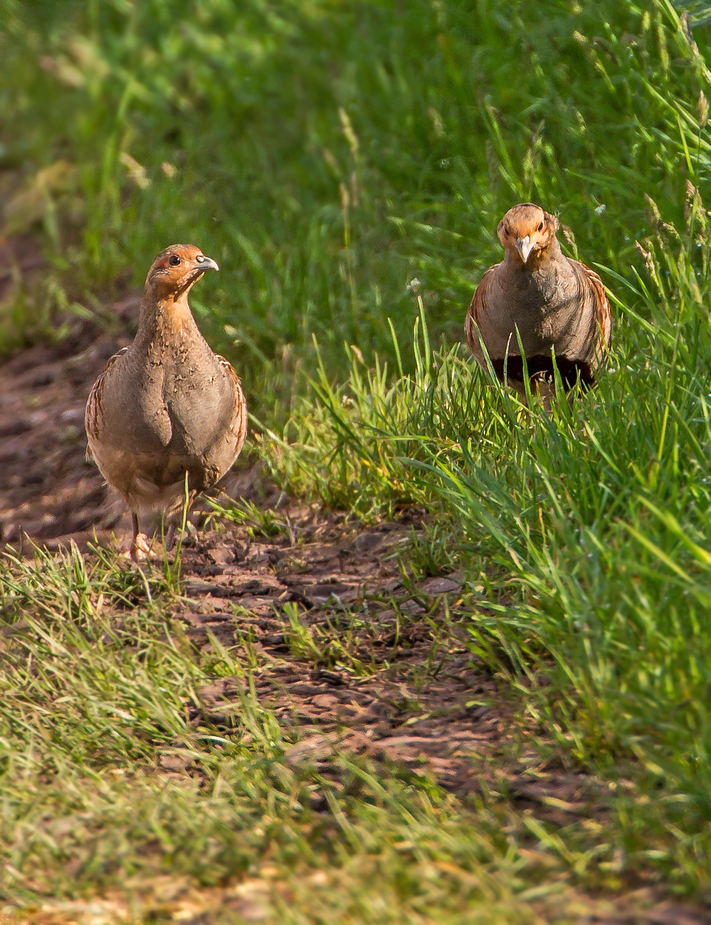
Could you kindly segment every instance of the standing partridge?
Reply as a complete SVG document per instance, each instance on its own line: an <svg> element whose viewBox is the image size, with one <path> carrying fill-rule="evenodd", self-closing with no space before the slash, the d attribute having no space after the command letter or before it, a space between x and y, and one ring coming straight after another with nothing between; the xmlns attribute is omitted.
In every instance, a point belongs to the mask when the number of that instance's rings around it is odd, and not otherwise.
<svg viewBox="0 0 711 925"><path fill-rule="evenodd" d="M600 277L583 264L564 255L557 240L558 220L537 205L526 203L512 207L498 224L498 236L505 251L504 260L486 270L475 292L465 322L466 338L476 360L486 370L485 348L498 379L525 395L523 353L532 387L536 386L547 405L554 390L554 357L565 391L570 390L578 380L587 387L595 385L595 372L603 360L610 341L611 316L609 303Z"/></svg>
<svg viewBox="0 0 711 925"><path fill-rule="evenodd" d="M123 497L132 514L133 533L130 552L134 561L149 550L146 537L139 532L138 514L162 512L168 524L167 547L172 545L176 522L182 510L187 483L188 505L199 492L213 485L230 469L244 443L247 425L247 408L240 381L229 362L213 352L198 328L187 300L190 289L207 269L219 270L217 263L192 245L171 245L157 256L147 276L136 337L131 345L114 354L90 391L85 414L88 448L103 476Z"/></svg>

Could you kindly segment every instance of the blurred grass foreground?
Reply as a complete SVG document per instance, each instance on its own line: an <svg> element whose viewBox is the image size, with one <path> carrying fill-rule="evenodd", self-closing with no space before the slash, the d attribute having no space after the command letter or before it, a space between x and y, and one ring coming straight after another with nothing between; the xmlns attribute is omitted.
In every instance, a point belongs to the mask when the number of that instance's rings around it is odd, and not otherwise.
<svg viewBox="0 0 711 925"><path fill-rule="evenodd" d="M299 496L343 508L370 522L420 504L432 524L427 552L413 546L403 567L462 568L468 577L461 603L473 650L525 715L540 722L559 761L609 782L611 798L604 824L584 822L549 831L522 813L522 830L480 804L467 820L418 783L387 794L368 778L370 803L331 797L343 834L342 855L317 839L319 862L308 858L310 839L289 802L286 777L272 792L281 739L265 719L251 716L250 739L230 753L228 771L203 742L205 773L214 786L208 826L191 813L191 797L157 795L141 777L141 823L111 812L107 793L125 808L127 792L106 780L96 751L80 735L84 693L68 695L65 744L50 737L52 684L36 681L33 704L18 694L29 677L26 661L58 656L38 627L37 643L5 666L0 746L7 778L22 796L4 803L4 850L17 871L29 862L51 866L53 847L27 834L41 811L59 819L77 781L66 755L93 781L96 819L140 843L158 816L164 854L183 832L209 846L239 825L249 828L266 805L283 830L272 845L258 826L250 842L211 855L223 878L250 867L251 850L289 868L295 844L303 863L352 871L354 896L372 873L361 850L388 855L379 880L384 906L350 905L342 921L459 921L461 903L481 902L481 922L541 921L534 893L550 872L578 888L619 890L652 883L702 899L711 875L711 481L709 217L709 6L703 2L415 0L399 2L113 0L57 3L3 0L0 30L0 185L4 234L37 236L52 267L32 291L16 280L0 302L0 347L5 353L38 337L58 336L72 312L105 323L114 297L141 283L156 252L173 241L193 242L221 263L220 277L196 291L193 305L209 341L236 362L257 420L255 444L278 483ZM595 393L547 414L523 407L477 370L460 343L465 309L482 271L500 256L495 224L512 203L528 199L560 215L564 248L598 270L609 289L615 320L612 360ZM6 620L12 621L43 569L58 602L66 582L118 595L111 567L68 562L7 567ZM422 835L419 872L446 859L468 873L443 897L426 878L407 875L395 849L409 829ZM143 736L180 737L180 701L156 694L163 714L142 714ZM196 668L178 646L157 673L161 691L189 684ZM81 862L95 882L141 864L118 844L119 861ZM81 629L52 627L69 651L90 658ZM120 688L124 665L116 653L103 698ZM160 622L148 607L146 652L154 653ZM197 850L181 861L190 873L210 879ZM128 761L142 763L151 750L121 742ZM325 921L336 906L321 911L278 921ZM529 842L549 860L527 868ZM153 681L134 663L133 691ZM65 612L40 609L37 627ZM47 873L43 888L56 889L61 875Z"/></svg>

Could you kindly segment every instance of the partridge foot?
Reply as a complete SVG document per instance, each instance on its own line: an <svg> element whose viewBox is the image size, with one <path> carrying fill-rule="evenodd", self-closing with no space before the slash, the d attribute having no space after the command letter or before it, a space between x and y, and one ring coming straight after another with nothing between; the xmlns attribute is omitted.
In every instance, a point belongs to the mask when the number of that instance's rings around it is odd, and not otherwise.
<svg viewBox="0 0 711 925"><path fill-rule="evenodd" d="M143 533L139 533L134 536L129 549L130 558L135 562L146 560L152 555L152 545L147 536Z"/></svg>

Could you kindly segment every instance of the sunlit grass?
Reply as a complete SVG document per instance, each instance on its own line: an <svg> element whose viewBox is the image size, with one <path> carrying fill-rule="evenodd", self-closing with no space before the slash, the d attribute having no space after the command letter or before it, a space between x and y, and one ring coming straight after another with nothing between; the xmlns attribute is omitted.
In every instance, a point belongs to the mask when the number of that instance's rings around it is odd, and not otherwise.
<svg viewBox="0 0 711 925"><path fill-rule="evenodd" d="M482 922L538 922L540 914L571 916L578 907L576 881L587 882L585 829L572 821L566 851L559 851L555 826L532 823L511 807L464 802L442 793L428 775L415 775L335 752L320 768L288 756L297 730L283 728L254 692L252 679L257 670L246 647L197 652L170 614L178 601L157 571L143 576L134 567L102 555L90 566L72 550L57 557L37 553L34 561L9 560L0 574L4 597L0 726L0 859L4 873L0 893L7 910L17 909L20 921L69 909L64 903L97 896L115 910L133 909L136 922L183 908L178 900L190 888L201 902L209 902L212 889L224 890L223 902L241 895L242 885L259 885L253 900L269 922L321 921L330 914L373 923L436 916L439 922L460 922L463 909L476 910ZM294 609L285 611L288 643L298 656L315 665L343 660L350 641L338 629L307 632ZM213 725L204 709L202 688L224 677L245 680L231 721ZM595 864L593 881L600 886L616 881ZM612 859L612 846L595 856ZM604 831L603 819L592 827L598 835ZM177 906L162 907L173 896Z"/></svg>
<svg viewBox="0 0 711 925"><path fill-rule="evenodd" d="M295 373L301 367L314 376L312 336L316 335L328 374L338 370L343 342L357 345L369 367L376 355L394 361L391 324L405 349L418 311L405 288L413 277L420 279L433 342L456 340L475 279L498 255L495 224L513 201L531 198L556 211L572 232L567 246L626 278L644 263L634 243L654 225L645 196L652 196L665 220L681 225L686 181L704 181L710 146L698 123L697 101L706 81L702 56L689 42L668 2L563 6L552 0L503 14L480 2L409 5L407 15L394 19L386 5L280 4L259 0L235 6L209 0L196 13L190 4L152 0L141 5L67 3L61 17L44 8L43 32L25 27L17 5L1 40L18 77L0 98L0 111L16 129L0 133L7 160L34 204L25 224L41 225L73 300L105 302L127 277L140 286L154 253L175 239L193 240L218 259L223 272L193 303L212 340L235 358L253 392L253 411L262 413L287 404ZM56 182L41 186L38 171L61 160L68 165ZM42 68L29 67L27 58L42 53Z"/></svg>
<svg viewBox="0 0 711 925"><path fill-rule="evenodd" d="M525 696L529 710L580 766L614 777L621 765L638 761L638 779L656 795L650 813L634 812L635 826L677 834L662 863L689 857L704 843L711 805L706 772L711 744L705 706L709 686L707 613L711 597L708 457L711 446L711 413L706 372L711 364L711 348L704 334L708 323L708 240L691 207L683 230L668 225L645 247L649 280L619 281L616 302L618 329L628 325L595 392L556 404L550 414L534 401L529 408L450 350L432 353L420 342L413 375L365 379L358 356L351 356L350 376L338 390L319 378L286 429L293 441L265 437L265 450L286 485L333 502L331 482L343 493L337 500L369 517L407 502L423 504L442 532L440 542L449 555L442 568L463 567L475 591L465 600L472 611L472 650ZM673 876L682 882L690 870L685 861ZM388 464L362 465L376 454Z"/></svg>

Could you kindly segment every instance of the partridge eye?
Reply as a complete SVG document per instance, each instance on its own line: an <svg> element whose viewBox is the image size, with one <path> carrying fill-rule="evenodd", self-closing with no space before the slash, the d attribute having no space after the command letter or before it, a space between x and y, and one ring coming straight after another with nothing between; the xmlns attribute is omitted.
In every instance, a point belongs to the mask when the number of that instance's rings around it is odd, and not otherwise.
<svg viewBox="0 0 711 925"><path fill-rule="evenodd" d="M541 221L538 227L538 232L542 231L544 226L544 225L543 221Z"/></svg>
<svg viewBox="0 0 711 925"><path fill-rule="evenodd" d="M169 264L172 266L178 266L180 263L180 257L176 255L171 255L169 259Z"/></svg>

